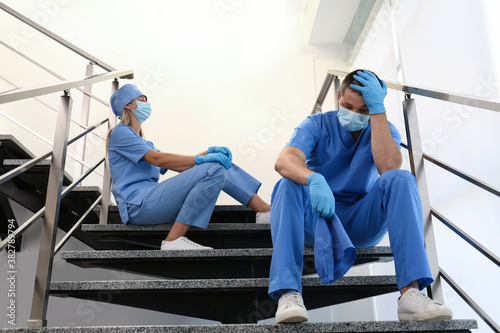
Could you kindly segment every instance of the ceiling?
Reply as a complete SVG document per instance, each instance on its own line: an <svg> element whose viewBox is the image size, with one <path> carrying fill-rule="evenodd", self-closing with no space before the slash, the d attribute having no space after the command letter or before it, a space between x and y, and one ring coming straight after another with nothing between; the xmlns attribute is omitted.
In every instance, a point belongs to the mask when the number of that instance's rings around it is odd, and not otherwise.
<svg viewBox="0 0 500 333"><path fill-rule="evenodd" d="M361 0L309 0L308 3L307 10L312 12L308 13L308 16L313 19L310 21L310 27L309 44L338 44L342 43L350 27Z"/></svg>

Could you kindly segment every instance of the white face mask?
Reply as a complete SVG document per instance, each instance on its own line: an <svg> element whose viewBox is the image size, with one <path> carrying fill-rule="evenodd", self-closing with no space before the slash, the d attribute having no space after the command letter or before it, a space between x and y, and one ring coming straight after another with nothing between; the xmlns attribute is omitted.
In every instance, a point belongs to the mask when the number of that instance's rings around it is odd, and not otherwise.
<svg viewBox="0 0 500 333"><path fill-rule="evenodd" d="M371 116L354 112L343 107L339 104L339 109L337 113L337 116L341 125L349 132L353 132L361 130L368 126L368 122Z"/></svg>

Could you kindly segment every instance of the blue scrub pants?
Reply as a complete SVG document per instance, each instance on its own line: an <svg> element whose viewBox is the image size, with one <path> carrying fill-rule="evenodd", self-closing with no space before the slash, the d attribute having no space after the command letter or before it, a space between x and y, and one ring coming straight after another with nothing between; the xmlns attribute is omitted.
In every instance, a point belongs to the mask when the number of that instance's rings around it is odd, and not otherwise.
<svg viewBox="0 0 500 333"><path fill-rule="evenodd" d="M195 166L146 190L144 199L141 205L128 204L129 224L171 224L177 222L202 228L206 228L208 224L217 200L221 190L225 192L242 204L246 206L252 195L258 191L261 183L233 163L231 168L227 170L219 163L211 162Z"/></svg>
<svg viewBox="0 0 500 333"><path fill-rule="evenodd" d="M388 231L390 244L394 256L395 268L398 285L400 289L417 279L421 290L433 282L424 243L421 203L414 175L405 170L389 170L381 175L364 198L352 205L344 206L337 202L335 211L353 244L357 248L376 246ZM303 266L303 247L314 247L314 232L317 219L312 213L308 186L298 184L286 178L282 178L274 188L271 201L271 229L274 248L270 272L269 294L276 299L280 297L283 289L294 289L302 293L301 278Z"/></svg>

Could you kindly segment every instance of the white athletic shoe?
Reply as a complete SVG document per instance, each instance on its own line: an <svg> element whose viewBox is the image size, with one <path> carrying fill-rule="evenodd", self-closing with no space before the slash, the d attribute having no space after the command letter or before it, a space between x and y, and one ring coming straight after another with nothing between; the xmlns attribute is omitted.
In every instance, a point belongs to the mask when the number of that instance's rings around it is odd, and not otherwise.
<svg viewBox="0 0 500 333"><path fill-rule="evenodd" d="M256 224L270 224L270 212L260 212L256 214Z"/></svg>
<svg viewBox="0 0 500 333"><path fill-rule="evenodd" d="M161 250L209 250L214 249L211 247L203 246L194 242L190 240L186 237L180 237L172 241L167 241L163 240L161 244Z"/></svg>
<svg viewBox="0 0 500 333"><path fill-rule="evenodd" d="M432 300L416 288L411 288L402 295L398 300L398 316L400 321L429 321L450 320L453 315L452 311L444 305Z"/></svg>
<svg viewBox="0 0 500 333"><path fill-rule="evenodd" d="M278 308L276 314L276 323L293 323L304 322L309 320L309 316L303 302L302 296L296 291L291 290L282 295L279 299L278 304Z"/></svg>

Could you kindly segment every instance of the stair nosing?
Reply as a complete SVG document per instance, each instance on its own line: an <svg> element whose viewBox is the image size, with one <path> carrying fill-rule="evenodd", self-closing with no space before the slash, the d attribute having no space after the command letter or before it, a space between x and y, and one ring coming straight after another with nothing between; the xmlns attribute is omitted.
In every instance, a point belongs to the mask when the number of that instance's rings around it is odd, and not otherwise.
<svg viewBox="0 0 500 333"><path fill-rule="evenodd" d="M135 225L123 224L83 224L80 229L85 232L121 232L126 233L126 232L149 231L169 231L172 225L168 224ZM269 224L243 223L209 223L207 229L193 227L190 231L201 231L199 230L208 231L233 230L233 229L244 230L262 230L266 231L271 229Z"/></svg>
<svg viewBox="0 0 500 333"><path fill-rule="evenodd" d="M162 332L174 332L179 333L183 332L226 333L290 333L294 332L313 333L324 333L329 332L333 333L348 332L399 332L406 331L410 332L421 331L419 332L427 331L431 332L453 330L452 331L478 329L477 321L469 319L454 319L446 321L369 321L337 322L314 322L280 325L270 323L262 324L221 324L209 325L205 324L201 325L145 325L123 326L95 326L28 328L18 328L0 329L0 332L25 333L31 332L48 333L64 333L68 332L81 333L101 333L110 332L114 333L119 332L125 333L132 332L149 332L153 333Z"/></svg>
<svg viewBox="0 0 500 333"><path fill-rule="evenodd" d="M245 257L256 256L260 257L267 256L271 256L273 252L273 248L244 248L242 249L216 249L208 251L204 250L179 250L173 251L151 250L112 250L90 251L65 251L61 252L61 258L65 260L79 260L100 259L104 260L127 259L142 259L181 258L201 258L199 257L208 258L210 257L215 258ZM357 249L360 256L367 255L384 255L393 256L390 247L377 246L377 247ZM314 255L314 248L305 248L302 255Z"/></svg>
<svg viewBox="0 0 500 333"><path fill-rule="evenodd" d="M268 288L269 284L269 278L232 278L230 279L186 279L152 280L108 280L86 281L55 281L51 282L50 287L51 292L105 290L168 290L191 289L205 289L209 290L220 289L249 289ZM303 287L354 286L387 285L396 285L396 277L392 275L379 275L375 276L345 276L329 285L322 285L318 276L304 276L301 278Z"/></svg>

